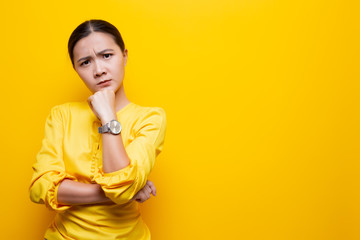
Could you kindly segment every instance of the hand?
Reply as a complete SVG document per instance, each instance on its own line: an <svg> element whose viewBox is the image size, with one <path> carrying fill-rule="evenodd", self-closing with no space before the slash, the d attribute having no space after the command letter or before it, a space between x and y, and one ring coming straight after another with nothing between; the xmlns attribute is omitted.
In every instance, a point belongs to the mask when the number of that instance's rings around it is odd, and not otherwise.
<svg viewBox="0 0 360 240"><path fill-rule="evenodd" d="M151 195L150 196L150 192L153 196L156 196L156 190L155 186L152 181L147 180L147 182L145 186L131 199L131 201L135 200L141 203L149 199Z"/></svg>
<svg viewBox="0 0 360 240"><path fill-rule="evenodd" d="M92 110L97 117L101 120L103 124L113 119L116 119L115 102L115 94L113 90L105 89L106 90L101 90L96 92L87 99L89 105Z"/></svg>

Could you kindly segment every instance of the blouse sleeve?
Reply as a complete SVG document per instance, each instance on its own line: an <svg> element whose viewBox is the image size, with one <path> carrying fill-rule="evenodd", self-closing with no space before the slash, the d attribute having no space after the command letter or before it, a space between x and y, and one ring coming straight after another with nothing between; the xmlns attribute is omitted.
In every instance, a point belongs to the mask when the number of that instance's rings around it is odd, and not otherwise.
<svg viewBox="0 0 360 240"><path fill-rule="evenodd" d="M125 149L130 160L130 164L125 168L105 174L100 166L93 179L101 186L107 197L117 204L123 204L130 201L138 191L142 189L146 185L147 179L155 163L155 158L159 155L163 148L166 126L166 116L165 111L161 108L157 107L153 110L148 112L144 117L133 141L126 146Z"/></svg>
<svg viewBox="0 0 360 240"><path fill-rule="evenodd" d="M71 205L62 205L57 202L57 192L60 182L65 179L77 180L76 178L66 172L63 160L63 137L64 133L63 120L60 105L57 105L51 109L50 113L47 118L45 124L45 135L42 141L42 145L40 150L36 156L36 162L32 165L33 173L31 183L29 188L30 198L34 203L45 204L45 206L51 210L54 210L58 212L64 211L71 207Z"/></svg>

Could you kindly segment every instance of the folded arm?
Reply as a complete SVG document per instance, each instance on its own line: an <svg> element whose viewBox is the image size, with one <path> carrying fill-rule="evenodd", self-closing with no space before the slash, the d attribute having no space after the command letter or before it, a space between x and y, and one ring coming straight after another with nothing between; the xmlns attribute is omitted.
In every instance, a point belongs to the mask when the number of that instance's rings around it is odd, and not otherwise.
<svg viewBox="0 0 360 240"><path fill-rule="evenodd" d="M140 202L144 201L144 197L150 197L150 192L149 187L146 187L148 176L154 164L155 157L161 152L166 124L164 110L148 114L146 119L137 130L137 134L134 140L126 146L126 152L128 153L130 164L123 168L113 172L103 172L101 167L96 171L94 180L98 184L89 184L78 182L77 178L66 172L63 160L62 144L64 131L64 109L59 105L52 108L45 124L45 136L42 143L42 147L36 157L37 161L32 167L34 171L29 189L30 199L36 203L44 204L51 210L60 211L64 211L76 204L103 203L111 203L110 201L119 204L128 202L135 199ZM152 190L153 195L156 190Z"/></svg>
<svg viewBox="0 0 360 240"><path fill-rule="evenodd" d="M152 108L138 119L134 128L135 134L134 138L130 143L125 146L113 146L110 144L123 144L120 137L119 141L110 141L116 137L109 135L103 136L103 165L98 168L94 177L95 182L99 184L107 197L117 204L123 204L132 200L138 192L146 186L149 175L155 163L155 159L162 150L163 146L166 128L166 116L165 111L161 108Z"/></svg>
<svg viewBox="0 0 360 240"><path fill-rule="evenodd" d="M57 203L65 205L79 205L90 204L109 203L113 204L114 202L110 199L106 197L104 192L99 184L90 184L78 182L66 179L61 182L57 192ZM146 185L136 194L132 200L135 200L142 203L150 198L150 194L156 195L156 189L153 183L148 180Z"/></svg>
<svg viewBox="0 0 360 240"><path fill-rule="evenodd" d="M121 135L103 134L103 164L96 173L94 179L97 184L89 184L70 181L63 181L60 185L57 195L57 202L64 204L68 204L113 203L122 204L134 200L139 202L143 202L150 198L150 194L156 195L156 189L153 183L147 179L150 172L154 164L156 156L161 152L163 143L166 126L166 119L164 110L158 107L155 111L151 111L144 115L134 140L128 146L124 146ZM103 124L109 121L110 119L103 119Z"/></svg>

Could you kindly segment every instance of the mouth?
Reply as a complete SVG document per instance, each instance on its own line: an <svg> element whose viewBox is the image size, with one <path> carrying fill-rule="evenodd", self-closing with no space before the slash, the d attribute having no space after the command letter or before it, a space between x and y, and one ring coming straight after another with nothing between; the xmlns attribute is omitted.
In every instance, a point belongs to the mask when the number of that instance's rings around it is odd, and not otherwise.
<svg viewBox="0 0 360 240"><path fill-rule="evenodd" d="M111 79L109 80L104 80L96 84L98 85L102 85L111 81Z"/></svg>

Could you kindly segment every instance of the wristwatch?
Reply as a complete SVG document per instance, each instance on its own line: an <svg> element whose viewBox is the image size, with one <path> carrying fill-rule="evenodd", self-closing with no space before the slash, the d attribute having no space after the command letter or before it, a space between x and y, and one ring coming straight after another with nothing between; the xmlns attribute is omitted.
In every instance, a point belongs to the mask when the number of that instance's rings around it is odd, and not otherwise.
<svg viewBox="0 0 360 240"><path fill-rule="evenodd" d="M122 128L120 122L114 119L109 122L98 128L98 132L101 133L105 133L110 132L112 134L116 135L120 133Z"/></svg>

